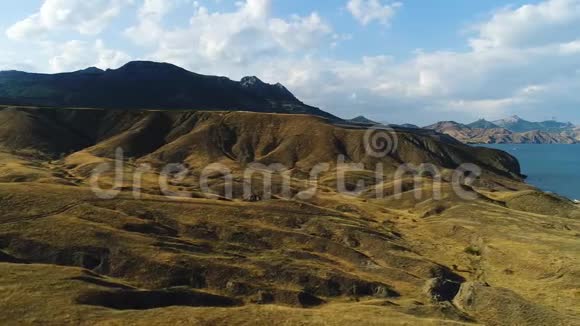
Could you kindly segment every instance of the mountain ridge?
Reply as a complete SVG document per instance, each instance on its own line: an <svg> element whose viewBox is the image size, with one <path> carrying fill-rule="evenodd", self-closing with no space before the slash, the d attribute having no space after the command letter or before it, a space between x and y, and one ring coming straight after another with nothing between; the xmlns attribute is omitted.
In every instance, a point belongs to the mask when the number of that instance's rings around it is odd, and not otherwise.
<svg viewBox="0 0 580 326"><path fill-rule="evenodd" d="M542 132L560 132L575 128L575 125L569 122L559 122L555 120L547 120L539 122L534 122L523 119L516 115L507 118L494 121L492 123L498 126L509 130L515 132L544 131Z"/></svg>
<svg viewBox="0 0 580 326"><path fill-rule="evenodd" d="M471 128L491 129L500 128L498 125L485 119L480 119L476 121L466 125Z"/></svg>
<svg viewBox="0 0 580 326"><path fill-rule="evenodd" d="M441 133L446 134L464 143L477 144L506 144L510 143L519 144L574 144L580 142L580 131L573 124L554 121L532 122L523 119L518 116L510 116L512 117L491 122L484 119L480 119L470 124L463 124L452 121L443 121L424 127L425 129L434 130Z"/></svg>
<svg viewBox="0 0 580 326"><path fill-rule="evenodd" d="M102 70L98 68L92 67L72 72L53 74L30 73L19 71L0 71L0 104L10 105L50 107L76 107L118 109L151 109L176 110L180 109L211 110L242 110L259 112L311 114L335 121L342 120L329 113L305 104L299 100L282 84L268 84L253 76L247 76L236 82L226 77L202 75L171 64L146 61L132 61L117 69Z"/></svg>

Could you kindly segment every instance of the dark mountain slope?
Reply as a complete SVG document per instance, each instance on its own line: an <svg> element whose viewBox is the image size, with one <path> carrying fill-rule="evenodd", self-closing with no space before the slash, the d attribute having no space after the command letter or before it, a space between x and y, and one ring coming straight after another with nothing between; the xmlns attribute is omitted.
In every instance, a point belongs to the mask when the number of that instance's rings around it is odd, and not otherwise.
<svg viewBox="0 0 580 326"><path fill-rule="evenodd" d="M118 69L105 71L95 68L90 68L76 72L56 74L37 74L14 71L0 72L0 103L10 105L22 105L56 107L82 107L120 109L169 109L240 110L280 113L300 113L316 115L335 120L340 120L330 114L301 102L281 84L272 85L264 83L256 77L244 77L240 83L223 77L200 75L170 64L140 61L129 63Z"/></svg>

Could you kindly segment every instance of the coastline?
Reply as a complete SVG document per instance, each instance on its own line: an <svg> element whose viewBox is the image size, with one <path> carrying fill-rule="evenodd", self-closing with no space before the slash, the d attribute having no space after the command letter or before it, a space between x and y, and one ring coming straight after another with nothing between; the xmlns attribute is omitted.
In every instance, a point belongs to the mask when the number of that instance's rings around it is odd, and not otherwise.
<svg viewBox="0 0 580 326"><path fill-rule="evenodd" d="M570 146L564 145L580 145L578 144L477 144L479 145L469 144L471 145L492 148L504 151L514 156L520 163L522 174L527 176L525 180L526 183L539 189L544 192L549 193L565 198L580 206L580 187L575 186L580 184L580 172L576 168L580 160L580 151L570 151Z"/></svg>

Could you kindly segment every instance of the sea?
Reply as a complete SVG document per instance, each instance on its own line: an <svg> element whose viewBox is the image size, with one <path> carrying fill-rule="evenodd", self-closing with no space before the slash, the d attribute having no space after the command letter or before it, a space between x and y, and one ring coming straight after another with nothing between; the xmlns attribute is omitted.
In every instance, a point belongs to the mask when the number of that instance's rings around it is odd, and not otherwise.
<svg viewBox="0 0 580 326"><path fill-rule="evenodd" d="M545 191L552 192L566 197L573 200L580 200L580 144L569 145L567 144L494 144L492 145L478 145L487 147L499 149L507 152L516 157L519 161L522 168L522 173L528 176L527 182Z"/></svg>

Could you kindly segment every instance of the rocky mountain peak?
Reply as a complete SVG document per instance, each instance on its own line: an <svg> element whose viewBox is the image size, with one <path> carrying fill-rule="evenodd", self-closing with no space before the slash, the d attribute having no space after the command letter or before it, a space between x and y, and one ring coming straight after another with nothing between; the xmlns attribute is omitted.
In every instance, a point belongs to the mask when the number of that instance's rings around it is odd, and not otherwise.
<svg viewBox="0 0 580 326"><path fill-rule="evenodd" d="M243 77L240 82L243 87L253 87L265 85L267 84L265 83L257 77L255 76L245 76L247 77Z"/></svg>

